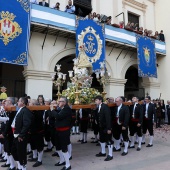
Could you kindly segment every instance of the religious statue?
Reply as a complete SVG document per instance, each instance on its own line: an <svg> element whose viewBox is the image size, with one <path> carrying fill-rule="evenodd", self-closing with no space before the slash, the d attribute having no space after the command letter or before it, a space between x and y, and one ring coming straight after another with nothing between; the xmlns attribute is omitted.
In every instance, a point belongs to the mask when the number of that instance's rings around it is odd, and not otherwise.
<svg viewBox="0 0 170 170"><path fill-rule="evenodd" d="M84 44L78 48L80 49L79 52L78 63L77 67L80 68L87 68L87 69L89 72L90 75L92 72L92 65L90 61L89 60L89 59L85 53L85 45Z"/></svg>
<svg viewBox="0 0 170 170"><path fill-rule="evenodd" d="M5 100L7 97L6 91L6 87L2 86L1 89L0 100Z"/></svg>

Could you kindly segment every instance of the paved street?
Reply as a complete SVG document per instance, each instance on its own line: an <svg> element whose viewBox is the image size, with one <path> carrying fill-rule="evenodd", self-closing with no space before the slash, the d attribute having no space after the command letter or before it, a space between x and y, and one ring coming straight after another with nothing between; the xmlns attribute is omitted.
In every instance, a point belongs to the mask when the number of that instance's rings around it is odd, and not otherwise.
<svg viewBox="0 0 170 170"><path fill-rule="evenodd" d="M142 149L139 153L136 149L129 149L129 153L128 155L123 157L120 152L118 153L114 153L114 158L112 161L106 162L105 163L104 158L98 158L94 155L100 151L100 147L95 144L90 143L91 141L91 137L93 137L93 132L89 130L88 137L88 143L86 144L81 144L76 141L80 138L80 135L76 135L72 136L73 152L72 154L73 158L71 161L72 169L75 170L106 170L104 169L111 170L164 170L168 170L170 166L170 136L168 133L164 135L164 131L162 132L157 130L156 135L155 133L154 145L152 148L148 148L147 149L145 145L142 145ZM59 170L63 167L55 167L54 164L58 162L59 159L56 157L52 157L51 155L53 152L49 153L45 153L43 159L43 165L37 168L33 168L32 165L34 163L28 163L27 169L30 170L34 169L39 170ZM147 136L146 141L147 144L149 139L149 138Z"/></svg>

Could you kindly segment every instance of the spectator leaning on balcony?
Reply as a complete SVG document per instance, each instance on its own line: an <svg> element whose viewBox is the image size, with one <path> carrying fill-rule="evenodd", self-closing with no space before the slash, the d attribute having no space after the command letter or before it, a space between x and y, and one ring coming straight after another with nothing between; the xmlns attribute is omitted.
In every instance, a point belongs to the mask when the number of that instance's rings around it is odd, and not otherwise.
<svg viewBox="0 0 170 170"><path fill-rule="evenodd" d="M100 14L97 14L98 21L101 22Z"/></svg>
<svg viewBox="0 0 170 170"><path fill-rule="evenodd" d="M138 31L143 33L143 27L140 27L139 29L140 30Z"/></svg>
<svg viewBox="0 0 170 170"><path fill-rule="evenodd" d="M112 17L110 15L108 18L107 16L106 23L107 25L111 25L111 23Z"/></svg>
<svg viewBox="0 0 170 170"><path fill-rule="evenodd" d="M159 35L158 31L156 31L154 36L155 38L155 39L159 40Z"/></svg>
<svg viewBox="0 0 170 170"><path fill-rule="evenodd" d="M45 2L45 0L41 0L43 1L39 2L39 5L47 7L49 7L49 3Z"/></svg>
<svg viewBox="0 0 170 170"><path fill-rule="evenodd" d="M148 30L146 28L144 31L144 36L148 36Z"/></svg>
<svg viewBox="0 0 170 170"><path fill-rule="evenodd" d="M152 36L152 30L148 30L148 35L149 37Z"/></svg>
<svg viewBox="0 0 170 170"><path fill-rule="evenodd" d="M131 28L130 27L130 23L131 24L129 21L125 27L127 29Z"/></svg>
<svg viewBox="0 0 170 170"><path fill-rule="evenodd" d="M58 1L53 8L57 10L60 10L60 3Z"/></svg>
<svg viewBox="0 0 170 170"><path fill-rule="evenodd" d="M99 22L96 12L93 12L93 20L97 22L98 20Z"/></svg>
<svg viewBox="0 0 170 170"><path fill-rule="evenodd" d="M120 28L124 29L122 28L124 28L124 23L125 22L121 21L119 23Z"/></svg>
<svg viewBox="0 0 170 170"><path fill-rule="evenodd" d="M72 1L70 0L68 1L68 5L66 7L65 12L72 14L76 13L75 12L75 7L76 6L72 5Z"/></svg>
<svg viewBox="0 0 170 170"><path fill-rule="evenodd" d="M162 29L159 35L160 41L161 41L165 42L165 38L163 32L163 31Z"/></svg>
<svg viewBox="0 0 170 170"><path fill-rule="evenodd" d="M38 1L36 0L30 0L30 3L37 4L38 4Z"/></svg>
<svg viewBox="0 0 170 170"><path fill-rule="evenodd" d="M135 29L135 25L136 24L132 23L131 22L130 27L133 31Z"/></svg>

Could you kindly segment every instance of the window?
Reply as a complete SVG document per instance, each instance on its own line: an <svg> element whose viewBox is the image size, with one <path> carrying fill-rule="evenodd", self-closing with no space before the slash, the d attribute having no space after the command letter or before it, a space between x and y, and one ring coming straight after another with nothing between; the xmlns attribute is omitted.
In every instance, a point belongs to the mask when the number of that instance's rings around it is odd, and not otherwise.
<svg viewBox="0 0 170 170"><path fill-rule="evenodd" d="M132 13L128 12L128 22L132 22L131 23L133 22L134 24L138 24L138 28L139 26L139 16Z"/></svg>

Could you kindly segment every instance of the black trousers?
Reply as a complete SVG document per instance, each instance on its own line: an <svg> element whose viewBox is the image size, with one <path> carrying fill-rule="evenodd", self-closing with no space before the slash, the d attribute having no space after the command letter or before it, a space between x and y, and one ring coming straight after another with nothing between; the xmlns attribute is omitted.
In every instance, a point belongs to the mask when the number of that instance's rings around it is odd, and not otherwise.
<svg viewBox="0 0 170 170"><path fill-rule="evenodd" d="M122 125L118 125L116 122L113 126L113 137L117 140L121 139L120 138L121 133L123 137L123 139L126 143L127 142L129 141L128 132L128 127L124 130L122 130Z"/></svg>
<svg viewBox="0 0 170 170"><path fill-rule="evenodd" d="M153 136L153 123L151 119L144 119L143 124L143 134L147 134L146 133L148 129L150 136Z"/></svg>
<svg viewBox="0 0 170 170"><path fill-rule="evenodd" d="M45 125L45 140L48 142L52 141L51 140L50 130L50 126L49 125Z"/></svg>
<svg viewBox="0 0 170 170"><path fill-rule="evenodd" d="M10 134L4 138L4 151L7 152L8 155L11 155L12 150L13 138L14 140L13 134Z"/></svg>
<svg viewBox="0 0 170 170"><path fill-rule="evenodd" d="M45 128L45 140L48 142L50 142L50 140L55 147L55 128L49 125L48 124Z"/></svg>
<svg viewBox="0 0 170 170"><path fill-rule="evenodd" d="M99 131L99 125L97 124L93 121L93 125L94 135L98 135Z"/></svg>
<svg viewBox="0 0 170 170"><path fill-rule="evenodd" d="M88 119L86 120L81 120L80 122L81 132L86 133L87 133L88 125Z"/></svg>
<svg viewBox="0 0 170 170"><path fill-rule="evenodd" d="M141 126L139 127L137 126L138 122L132 121L131 120L129 124L130 136L134 136L134 135L136 132L138 136L141 137L142 137L142 131Z"/></svg>
<svg viewBox="0 0 170 170"><path fill-rule="evenodd" d="M14 138L12 146L12 151L11 149L12 155L15 161L19 161L22 166L25 166L27 163L27 138L24 138L23 141L19 142L18 139L19 138Z"/></svg>
<svg viewBox="0 0 170 170"><path fill-rule="evenodd" d="M56 131L55 134L56 150L62 150L62 152L67 152L68 151L67 146L68 145L70 144L70 128L69 130L63 131Z"/></svg>
<svg viewBox="0 0 170 170"><path fill-rule="evenodd" d="M36 151L41 152L43 150L44 146L44 134L40 133L35 133L37 134L31 134L30 139L30 143L32 151L33 150L38 150Z"/></svg>
<svg viewBox="0 0 170 170"><path fill-rule="evenodd" d="M102 128L100 128L99 133L99 138L101 143L107 143L105 144L109 145L113 144L112 138L112 134L108 134L107 132L108 131Z"/></svg>

